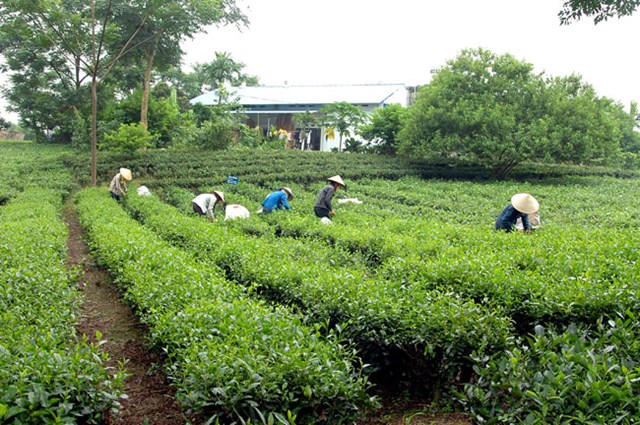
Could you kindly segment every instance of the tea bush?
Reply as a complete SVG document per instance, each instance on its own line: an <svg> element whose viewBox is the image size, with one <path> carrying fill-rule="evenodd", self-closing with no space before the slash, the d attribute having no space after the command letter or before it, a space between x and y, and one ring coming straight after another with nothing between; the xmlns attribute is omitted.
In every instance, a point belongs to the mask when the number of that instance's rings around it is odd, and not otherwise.
<svg viewBox="0 0 640 425"><path fill-rule="evenodd" d="M316 241L282 238L257 238L244 234L226 223L210 223L197 217L188 217L152 196L134 197L127 203L134 216L159 235L189 251L208 264L212 263L225 270L229 279L242 283L273 301L295 306L317 324L327 323L340 328L342 335L356 343L360 354L368 364L372 362L378 372L388 377L396 374L417 383L419 377L430 376L431 389L443 387L452 382L468 365L466 354L480 347L500 348L510 331L509 322L496 312L447 292L415 290L401 283L371 279L366 265L346 253Z"/></svg>
<svg viewBox="0 0 640 425"><path fill-rule="evenodd" d="M60 217L62 196L58 190L30 189L19 194L0 210L0 259L3 266L0 272L0 392L0 423L43 424L76 423L102 423L107 412L118 407L122 389L123 372L107 368L108 357L95 345L76 335L74 327L79 299L71 276L65 267L67 234L66 228Z"/></svg>
<svg viewBox="0 0 640 425"><path fill-rule="evenodd" d="M322 336L316 326L307 326L300 317L286 309L251 300L243 294L243 288L225 280L219 268L212 264L197 263L190 255L160 240L154 233L134 222L118 204L110 200L104 190L88 189L77 194L78 209L83 223L88 230L91 245L97 257L114 275L116 281L125 291L125 299L132 303L150 329L153 343L166 351L168 358L165 369L178 391L177 396L184 410L201 412L210 420L249 420L261 422L272 416L286 424L288 415L296 416L296 423L314 423L321 417L331 417L334 423L343 423L354 419L376 405L376 400L366 393L369 386L351 350L342 347L335 338ZM129 202L154 198L130 196ZM181 224L169 217L174 226Z"/></svg>
<svg viewBox="0 0 640 425"><path fill-rule="evenodd" d="M635 424L640 416L640 403L637 396L640 389L640 323L635 313L628 311L624 315L608 320L599 320L591 330L572 325L561 331L550 330L538 325L534 334L522 339L511 339L508 348L502 353L492 356L475 356L477 381L467 385L459 397L476 423L485 423L624 424Z"/></svg>

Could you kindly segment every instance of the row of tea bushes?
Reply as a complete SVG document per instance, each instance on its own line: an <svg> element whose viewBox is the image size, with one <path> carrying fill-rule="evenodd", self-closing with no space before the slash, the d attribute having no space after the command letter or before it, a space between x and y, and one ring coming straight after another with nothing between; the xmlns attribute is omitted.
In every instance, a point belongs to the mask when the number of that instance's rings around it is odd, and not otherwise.
<svg viewBox="0 0 640 425"><path fill-rule="evenodd" d="M335 266L339 264L352 270L357 269L364 274L367 274L366 261L362 256L354 255L348 255L348 247L344 250L330 249L324 241L307 239L302 243L291 241L298 246L296 250L296 256L301 257L313 258L317 262L330 262ZM270 239L277 236L281 237L288 236L288 226L279 226L278 221L274 222L268 218L275 216L282 218L285 217L277 213L260 215L251 210L251 220L233 220L225 222L225 229L237 229L236 234L243 233ZM165 202L175 207L183 213L193 214L191 202L195 195L189 190L173 186L161 191L160 196ZM257 209L255 199L260 196L264 196L264 191L255 186L249 185L253 193L248 195L246 188L241 190L233 190L225 192L225 199L232 203L238 203L244 206L252 206ZM225 217L221 206L217 206L214 210L217 218Z"/></svg>
<svg viewBox="0 0 640 425"><path fill-rule="evenodd" d="M66 268L67 230L60 217L62 196L59 191L43 189L31 189L15 196L7 205L0 207L0 354L0 423L33 424L90 423L102 423L108 410L118 407L122 389L123 372L107 368L107 356L96 346L88 343L85 336L80 340L75 333L76 312L79 300L74 281Z"/></svg>
<svg viewBox="0 0 640 425"><path fill-rule="evenodd" d="M29 142L18 142L0 141L0 147L2 159L2 166L0 170L0 206L27 188L39 188L43 187L58 190L63 195L67 193L75 186L69 170L65 168L60 158L71 150L57 145L39 145Z"/></svg>
<svg viewBox="0 0 640 425"><path fill-rule="evenodd" d="M468 352L487 346L488 351L500 348L511 331L508 320L491 310L451 293L424 290L404 285L400 282L388 282L371 279L361 270L351 267L345 254L334 248L319 249L318 242L285 238L257 238L246 235L226 223L211 223L198 217L188 217L153 196L141 197L132 196L128 201L128 207L137 218L159 235L191 252L203 261L224 268L229 278L244 284L276 301L296 306L315 323L328 323L341 329L343 335L356 343L360 354L366 362L374 364L381 379L390 378L397 374L419 386L426 383L417 380L429 377L428 385L443 387L451 383L468 365ZM314 246L308 256L310 244Z"/></svg>
<svg viewBox="0 0 640 425"><path fill-rule="evenodd" d="M171 185L179 182L186 187L196 187L223 184L228 176L237 176L241 181L267 186L272 182L285 182L305 185L342 172L346 169L350 170L349 178L354 179L363 177L380 178L396 178L407 175L418 176L428 172L449 174L450 170L434 167L406 158L364 154L337 155L332 153L290 150L261 152L231 151L155 151L137 152L133 155L103 152L99 152L98 165L98 181L107 182L117 172L118 168L125 165L132 170L134 177L139 176L147 185L164 186L168 181ZM77 155L66 157L66 164L77 176L89 176L89 153L85 156Z"/></svg>
<svg viewBox="0 0 640 425"><path fill-rule="evenodd" d="M104 190L86 189L76 196L78 212L90 238L90 244L97 258L114 274L115 280L125 293L125 297L138 311L143 321L150 327L153 344L164 349L168 357L165 370L178 391L177 397L184 409L190 412L200 412L209 420L289 423L315 423L325 416L331 418L333 423L345 423L353 420L377 402L366 393L369 385L359 368L351 350L342 347L334 335L321 336L318 326L307 326L301 317L284 308L271 306L248 298L241 287L225 280L220 269L214 265L197 263L191 256L159 239L155 234L132 220L122 208L108 197ZM172 217L163 217L170 226L179 225Z"/></svg>
<svg viewBox="0 0 640 425"><path fill-rule="evenodd" d="M340 174L348 182L367 178L394 180L408 176L414 177L475 180L479 178L492 179L490 171L479 167L467 164L446 164L430 163L406 157L351 153L347 154L291 150L271 151L222 151L200 150L190 151L149 150L132 153L98 152L98 181L107 183L120 167L127 166L142 183L159 187L178 183L186 187L197 190L204 186L224 184L227 176L238 176L241 182L248 182L269 188L273 183L309 185L335 174ZM539 179L545 177L576 175L621 175L613 170L594 167L562 166L535 164L523 164L511 174L518 179ZM89 183L90 169L90 154L86 153L70 155L66 158L66 166L85 183ZM631 176L632 172L626 170L621 173Z"/></svg>
<svg viewBox="0 0 640 425"><path fill-rule="evenodd" d="M591 323L599 317L637 306L638 274L637 262L640 255L636 233L629 232L627 224L640 223L638 215L619 193L633 193L637 190L629 180L602 179L600 183L585 177L579 185L576 178L565 184L540 184L530 188L540 193L549 211L549 223L529 237L492 231L485 213L491 199L506 197L515 190L512 183L482 184L436 181L424 182L408 179L392 183L385 181L357 182L355 192L365 188L364 205L340 206L333 226L320 226L311 214L294 210L285 214L273 214L240 222L236 225L250 234L258 227L265 234L277 232L281 236L322 240L353 253L364 256L380 280L399 281L428 290L450 291L505 310L520 330L529 331L535 323L567 323L573 321ZM469 222L466 209L457 204L462 200L480 199L482 214ZM441 205L442 214L427 213L424 208L431 204ZM591 226L581 226L580 214L589 214L593 221ZM553 221L560 216L571 225L560 226ZM387 208L384 199L395 197L397 201ZM590 200L588 193L602 201L594 206ZM301 191L300 196L304 202L309 202L309 194ZM402 213L394 216L389 212L399 208ZM611 219L612 213L627 220ZM269 222L270 228L260 227Z"/></svg>
<svg viewBox="0 0 640 425"><path fill-rule="evenodd" d="M428 243L421 240L407 241L407 253L388 260L377 269L379 279L398 280L428 290L438 288L455 292L502 309L511 317L520 330L530 331L534 324L581 322L590 324L602 315L612 315L617 312L640 307L637 297L640 274L637 265L640 255L636 238L627 232L602 229L590 229L580 233L570 229L559 229L536 232L530 236L497 232L487 232L483 229L473 228L462 231L454 226L444 226L431 229Z"/></svg>
<svg viewBox="0 0 640 425"><path fill-rule="evenodd" d="M571 325L559 332L537 326L534 334L522 339L510 339L507 351L493 356L475 356L477 379L465 386L465 390L458 396L475 423L574 424L637 424L640 417L640 323L636 310L626 312L608 320L598 320L596 324L588 328Z"/></svg>

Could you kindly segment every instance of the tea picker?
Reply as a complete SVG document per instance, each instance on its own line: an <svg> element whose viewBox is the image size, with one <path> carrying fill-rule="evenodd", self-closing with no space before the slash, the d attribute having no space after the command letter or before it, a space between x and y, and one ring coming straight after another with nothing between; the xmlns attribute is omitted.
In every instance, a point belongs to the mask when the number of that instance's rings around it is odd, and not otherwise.
<svg viewBox="0 0 640 425"><path fill-rule="evenodd" d="M292 190L287 187L281 187L276 191L269 194L262 203L258 213L269 213L274 210L278 210L283 209L288 210L292 209L289 203L293 200L294 196Z"/></svg>
<svg viewBox="0 0 640 425"><path fill-rule="evenodd" d="M216 205L221 205L225 210L225 201L223 192L214 190L210 193L204 193L197 196L192 200L193 211L198 214L203 216L206 215L209 221L215 221L214 209Z"/></svg>
<svg viewBox="0 0 640 425"><path fill-rule="evenodd" d="M126 182L132 180L132 174L130 170L126 168L120 168L119 171L112 179L109 186L109 190L113 199L119 202L121 197L127 194L127 190Z"/></svg>
<svg viewBox="0 0 640 425"><path fill-rule="evenodd" d="M315 202L314 211L316 217L320 218L323 223L327 224L331 222L330 217L334 216L335 212L332 207L332 199L340 187L346 189L345 183L338 174L327 179L327 184L321 189Z"/></svg>
<svg viewBox="0 0 640 425"><path fill-rule="evenodd" d="M531 195L527 193L519 193L511 196L511 203L504 208L497 218L495 224L496 230L503 230L507 232L513 232L516 228L516 222L521 219L524 230L527 233L531 233L532 226L528 216L537 213L539 209L539 202Z"/></svg>

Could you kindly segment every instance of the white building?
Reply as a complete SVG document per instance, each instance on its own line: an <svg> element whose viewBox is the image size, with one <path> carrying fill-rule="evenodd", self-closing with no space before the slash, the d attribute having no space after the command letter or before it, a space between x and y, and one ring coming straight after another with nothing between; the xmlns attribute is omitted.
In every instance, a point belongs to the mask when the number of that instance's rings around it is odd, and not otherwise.
<svg viewBox="0 0 640 425"><path fill-rule="evenodd" d="M360 84L356 85L270 86L234 87L228 88L229 94L228 99L232 99L243 107L243 113L249 116L246 124L252 127L258 126L267 132L272 126L296 134L293 116L297 113L302 113L307 111L317 116L318 111L325 105L340 102L344 102L361 107L365 112L370 113L377 108L392 104L407 106L411 104L415 94L415 88L410 88L402 84ZM309 149L327 151L338 147L340 135L336 132L335 137L331 139L326 137L326 128L316 128L311 131L307 145ZM190 100L192 104L214 105L218 104L218 94L216 89Z"/></svg>

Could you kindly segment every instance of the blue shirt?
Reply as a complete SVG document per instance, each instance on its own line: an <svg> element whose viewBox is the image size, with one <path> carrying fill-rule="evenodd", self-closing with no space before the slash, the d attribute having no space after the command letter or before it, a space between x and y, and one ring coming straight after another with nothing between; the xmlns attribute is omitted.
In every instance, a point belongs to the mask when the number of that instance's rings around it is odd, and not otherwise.
<svg viewBox="0 0 640 425"><path fill-rule="evenodd" d="M265 210L269 211L281 209L285 209L289 210L291 208L288 202L286 193L283 191L277 191L268 195L263 202L262 205Z"/></svg>
<svg viewBox="0 0 640 425"><path fill-rule="evenodd" d="M518 218L522 218L523 227L527 230L531 230L531 225L528 218L528 215L516 210L510 203L499 215L497 219L495 224L496 230L505 230L508 232L515 230L515 225Z"/></svg>

